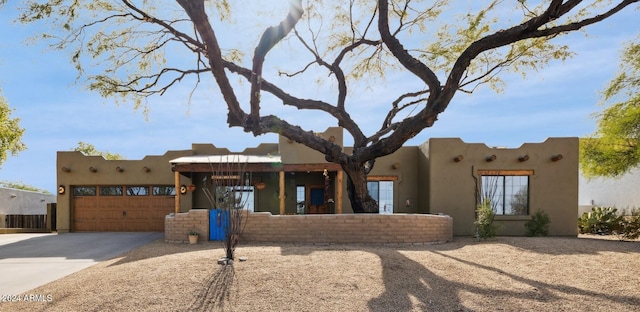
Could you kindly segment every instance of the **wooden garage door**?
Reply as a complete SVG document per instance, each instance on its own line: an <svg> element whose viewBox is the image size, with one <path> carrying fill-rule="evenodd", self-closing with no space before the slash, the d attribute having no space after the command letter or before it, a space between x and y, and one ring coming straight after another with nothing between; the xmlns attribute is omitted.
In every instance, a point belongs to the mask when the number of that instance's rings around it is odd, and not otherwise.
<svg viewBox="0 0 640 312"><path fill-rule="evenodd" d="M174 211L175 195L174 187L170 186L76 186L73 190L73 231L121 231L126 232L149 231L164 231L164 220L166 215Z"/></svg>

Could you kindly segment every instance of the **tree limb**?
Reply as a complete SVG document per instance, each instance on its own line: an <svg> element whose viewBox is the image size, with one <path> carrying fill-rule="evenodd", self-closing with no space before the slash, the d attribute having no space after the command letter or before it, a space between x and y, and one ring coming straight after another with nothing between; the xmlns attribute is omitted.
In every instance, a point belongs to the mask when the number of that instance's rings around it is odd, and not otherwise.
<svg viewBox="0 0 640 312"><path fill-rule="evenodd" d="M259 43L255 48L253 61L252 76L250 80L251 84L250 103L250 113L244 127L252 128L254 122L257 122L260 114L260 94L262 78L262 70L264 61L267 53L293 29L302 16L303 12L301 0L297 0L290 3L289 12L287 16L279 25L270 27L266 29L261 38ZM261 134L253 131L254 135Z"/></svg>

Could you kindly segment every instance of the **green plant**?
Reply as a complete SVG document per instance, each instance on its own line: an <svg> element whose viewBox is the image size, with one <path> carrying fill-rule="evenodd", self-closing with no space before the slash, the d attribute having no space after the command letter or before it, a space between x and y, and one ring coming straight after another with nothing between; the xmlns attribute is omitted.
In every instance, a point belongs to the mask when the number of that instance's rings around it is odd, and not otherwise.
<svg viewBox="0 0 640 312"><path fill-rule="evenodd" d="M578 224L579 232L583 234L587 233L605 235L622 232L622 224L624 217L617 215L617 208L609 207L593 207L592 211L583 213L581 217L578 220Z"/></svg>
<svg viewBox="0 0 640 312"><path fill-rule="evenodd" d="M525 223L526 233L527 236L547 236L549 231L550 219L547 213L541 210L538 210L533 214L532 219Z"/></svg>
<svg viewBox="0 0 640 312"><path fill-rule="evenodd" d="M190 230L192 231L189 231L188 235L193 236L197 236L200 234L196 231L194 230Z"/></svg>
<svg viewBox="0 0 640 312"><path fill-rule="evenodd" d="M631 215L625 216L621 218L620 233L621 239L637 239L640 235L640 209L635 208L631 210Z"/></svg>
<svg viewBox="0 0 640 312"><path fill-rule="evenodd" d="M477 214L477 219L474 223L476 232L476 238L482 238L484 239L493 237L497 235L498 226L494 225L493 223L495 215L489 199L485 199L482 204L478 205L476 212Z"/></svg>

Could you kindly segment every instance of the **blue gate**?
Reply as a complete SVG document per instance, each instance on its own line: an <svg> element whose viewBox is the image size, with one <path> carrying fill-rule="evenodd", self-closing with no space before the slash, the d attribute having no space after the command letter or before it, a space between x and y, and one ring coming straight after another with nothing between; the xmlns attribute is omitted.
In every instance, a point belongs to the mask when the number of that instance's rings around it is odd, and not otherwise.
<svg viewBox="0 0 640 312"><path fill-rule="evenodd" d="M210 226L209 230L210 234L209 240L220 241L225 240L225 234L229 227L229 211L221 209L214 209L210 211Z"/></svg>

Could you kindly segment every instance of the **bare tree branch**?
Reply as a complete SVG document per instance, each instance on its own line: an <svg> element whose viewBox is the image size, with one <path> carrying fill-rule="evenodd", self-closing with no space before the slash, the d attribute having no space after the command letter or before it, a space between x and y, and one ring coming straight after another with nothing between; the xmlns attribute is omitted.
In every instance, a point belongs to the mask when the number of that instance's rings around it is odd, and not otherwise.
<svg viewBox="0 0 640 312"><path fill-rule="evenodd" d="M205 48L207 52L211 71L219 86L228 108L229 112L227 120L230 126L243 126L247 115L242 109L227 76L225 75L222 54L216 36L205 11L204 0L176 0L182 6L193 22L200 35L205 43Z"/></svg>
<svg viewBox="0 0 640 312"><path fill-rule="evenodd" d="M256 47L254 53L252 75L251 80L250 103L251 110L245 125L250 128L252 124L258 120L260 113L260 94L262 78L262 70L264 61L267 53L293 29L302 16L303 12L301 0L291 1L288 15L279 25L270 27L266 29L261 38L259 43ZM261 134L254 131L254 134Z"/></svg>

